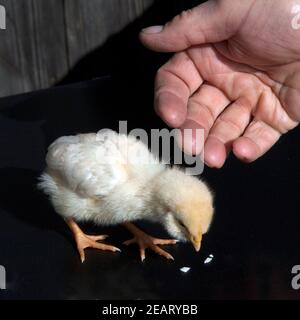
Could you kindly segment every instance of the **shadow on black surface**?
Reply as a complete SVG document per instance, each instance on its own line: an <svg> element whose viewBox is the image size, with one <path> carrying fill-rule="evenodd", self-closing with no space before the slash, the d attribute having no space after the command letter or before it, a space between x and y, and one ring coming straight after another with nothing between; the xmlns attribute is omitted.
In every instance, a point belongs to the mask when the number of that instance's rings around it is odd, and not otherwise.
<svg viewBox="0 0 300 320"><path fill-rule="evenodd" d="M58 215L54 213L53 209L50 204L48 199L37 189L38 173L31 170L12 168L6 168L4 169L0 169L0 180L2 185L0 195L0 207L19 219L28 224L44 229L62 230L65 227L62 220Z"/></svg>
<svg viewBox="0 0 300 320"><path fill-rule="evenodd" d="M0 208L5 211L11 216L19 220L19 223L23 224L24 223L43 230L53 230L64 236L74 246L74 253L77 253L76 245L71 233L67 227L62 217L56 213L48 198L37 186L39 173L32 170L16 168L1 168L0 173L1 188L0 193ZM101 228L98 227L91 223L85 223L82 228L88 232L88 233L95 234L99 233L99 229L104 233L109 232L115 228ZM120 235L124 235L122 231Z"/></svg>

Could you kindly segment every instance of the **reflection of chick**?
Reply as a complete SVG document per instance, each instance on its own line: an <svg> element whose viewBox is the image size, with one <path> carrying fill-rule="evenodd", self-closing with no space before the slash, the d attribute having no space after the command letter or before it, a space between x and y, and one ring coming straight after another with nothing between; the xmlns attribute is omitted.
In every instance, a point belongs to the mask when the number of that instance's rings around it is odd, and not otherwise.
<svg viewBox="0 0 300 320"><path fill-rule="evenodd" d="M173 257L157 245L176 243L176 240L165 240L152 238L129 222L142 219L161 223L172 236L180 240L192 242L196 250L200 249L202 234L206 233L210 225L213 214L212 196L206 185L196 178L185 174L177 168L170 168L159 162L142 142L132 137L118 134L110 130L106 130L95 134L82 134L75 136L68 136L57 139L49 148L46 160L48 166L40 179L39 187L49 196L57 212L64 217L74 235L82 262L85 258L84 249L90 247L104 250L119 251L116 247L97 242L106 236L93 236L84 234L75 221L91 221L99 225L111 225L123 223L134 235L134 239L124 242L128 244L136 242L140 246L141 259L145 259L145 249L149 248L168 259Z"/></svg>

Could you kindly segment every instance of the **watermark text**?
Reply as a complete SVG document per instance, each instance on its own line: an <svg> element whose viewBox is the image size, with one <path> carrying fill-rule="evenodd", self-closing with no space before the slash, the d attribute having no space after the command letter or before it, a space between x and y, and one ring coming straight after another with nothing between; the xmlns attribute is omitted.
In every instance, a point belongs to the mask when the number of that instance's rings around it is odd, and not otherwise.
<svg viewBox="0 0 300 320"><path fill-rule="evenodd" d="M6 271L4 266L0 265L0 290L5 290L6 288Z"/></svg>
<svg viewBox="0 0 300 320"><path fill-rule="evenodd" d="M5 30L6 28L6 10L4 6L2 5L0 5L0 28L1 30Z"/></svg>

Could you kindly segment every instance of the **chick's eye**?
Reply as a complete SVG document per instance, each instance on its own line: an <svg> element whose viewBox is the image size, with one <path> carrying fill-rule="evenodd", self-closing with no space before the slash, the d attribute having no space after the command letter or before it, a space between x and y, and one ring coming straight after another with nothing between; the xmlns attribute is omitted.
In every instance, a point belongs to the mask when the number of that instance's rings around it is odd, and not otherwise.
<svg viewBox="0 0 300 320"><path fill-rule="evenodd" d="M185 229L186 229L186 226L179 220L177 220L178 224Z"/></svg>

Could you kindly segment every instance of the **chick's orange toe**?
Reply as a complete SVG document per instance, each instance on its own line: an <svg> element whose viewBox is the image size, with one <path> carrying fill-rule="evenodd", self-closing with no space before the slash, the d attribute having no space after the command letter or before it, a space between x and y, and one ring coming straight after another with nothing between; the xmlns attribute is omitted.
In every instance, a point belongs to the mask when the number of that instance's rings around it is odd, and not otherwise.
<svg viewBox="0 0 300 320"><path fill-rule="evenodd" d="M178 240L172 239L161 239L153 237L147 234L132 224L130 223L126 223L125 226L134 236L135 237L131 239L124 242L125 245L135 244L139 245L141 261L145 261L145 251L146 249L150 249L156 253L168 259L173 260L174 260L173 256L158 246L159 245L175 244L179 241Z"/></svg>

